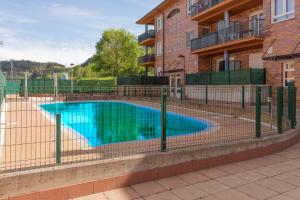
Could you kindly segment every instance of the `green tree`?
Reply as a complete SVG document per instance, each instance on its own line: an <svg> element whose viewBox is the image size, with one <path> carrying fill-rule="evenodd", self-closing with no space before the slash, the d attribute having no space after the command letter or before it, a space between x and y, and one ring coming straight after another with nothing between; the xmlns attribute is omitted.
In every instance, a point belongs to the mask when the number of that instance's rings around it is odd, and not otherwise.
<svg viewBox="0 0 300 200"><path fill-rule="evenodd" d="M95 70L101 73L107 72L106 76L107 75L116 77L120 75L125 75L123 76L130 75L141 74L144 69L138 65L137 61L138 57L143 54L142 50L139 46L136 37L134 35L123 29L110 29L103 32L101 40L96 44L96 53L93 59L95 63Z"/></svg>

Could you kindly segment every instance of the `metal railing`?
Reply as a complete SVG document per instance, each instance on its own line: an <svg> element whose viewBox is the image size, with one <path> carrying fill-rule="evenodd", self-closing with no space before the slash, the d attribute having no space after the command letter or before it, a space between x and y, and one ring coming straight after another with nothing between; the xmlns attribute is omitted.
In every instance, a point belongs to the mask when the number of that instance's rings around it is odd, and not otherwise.
<svg viewBox="0 0 300 200"><path fill-rule="evenodd" d="M142 65L150 63L155 62L155 54L147 54L149 55L145 55L141 57L139 57L138 61L139 65Z"/></svg>
<svg viewBox="0 0 300 200"><path fill-rule="evenodd" d="M192 17L212 7L224 1L225 0L200 0L200 1L196 3L191 6L191 15Z"/></svg>
<svg viewBox="0 0 300 200"><path fill-rule="evenodd" d="M94 92L84 93L63 93L71 89L67 87L53 94L35 95L30 93L27 98L19 93L8 91L15 89L5 87L2 91L10 93L1 104L0 151L0 174L16 171L82 162L101 160L168 150L195 147L210 144L220 144L265 137L291 129L296 122L294 109L296 98L296 91L294 87L287 90L279 89L268 86L214 86L180 87L175 90L171 87L120 86L118 87L94 87ZM283 104L285 98L289 99L287 106Z"/></svg>
<svg viewBox="0 0 300 200"><path fill-rule="evenodd" d="M191 74L187 74L186 77L186 84L189 85L232 85L261 84L265 84L265 69L253 69L249 68L251 69L245 69L228 71L218 72L207 72Z"/></svg>
<svg viewBox="0 0 300 200"><path fill-rule="evenodd" d="M148 31L144 33L139 36L138 37L138 41L139 43L143 42L148 39L155 38L155 30L148 30Z"/></svg>
<svg viewBox="0 0 300 200"><path fill-rule="evenodd" d="M259 37L264 35L264 20L262 19L254 19L249 21L243 22L231 21L228 28L225 28L208 34L198 38L192 40L192 44L191 47L192 51L208 47L215 45L221 44L232 41L237 40L238 40L250 37Z"/></svg>
<svg viewBox="0 0 300 200"><path fill-rule="evenodd" d="M169 83L169 78L167 77L146 76L131 76L129 77L118 77L117 82L117 83L119 86L126 85L142 85L155 86L168 85Z"/></svg>

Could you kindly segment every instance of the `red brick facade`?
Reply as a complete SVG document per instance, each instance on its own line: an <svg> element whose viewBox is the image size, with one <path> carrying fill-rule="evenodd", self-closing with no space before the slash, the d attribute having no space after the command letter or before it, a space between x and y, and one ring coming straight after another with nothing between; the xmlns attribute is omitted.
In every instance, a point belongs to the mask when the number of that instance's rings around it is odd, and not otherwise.
<svg viewBox="0 0 300 200"><path fill-rule="evenodd" d="M261 47L245 49L238 51L230 52L230 58L241 62L241 69L246 69L250 67L251 55L258 53L269 60L261 61L263 66L258 66L266 69L267 74L266 76L267 84L282 86L284 82L283 73L284 75L283 63L288 62L292 62L295 69L294 75L296 87L300 87L300 58L289 58L272 60L268 58L284 55L288 55L294 53L300 53L300 47L296 47L300 40L300 1L295 0L295 17L291 19L276 23L272 23L272 7L271 0L263 0L259 6L256 6L235 14L230 13L230 21L239 21L241 22L249 20L251 13L262 11L264 18L265 39ZM194 31L198 38L208 33L203 34L203 24L193 21L187 13L187 0L165 0L158 8L160 12L152 16L154 19L163 13L164 17L164 30L156 32L156 44L163 41L163 31L165 32L164 51L164 56L157 56L155 63L156 70L164 67L165 76L176 73L180 73L183 80L184 74L184 63L186 64L185 73L191 73L213 71L218 71L218 61L224 57L223 54L204 56L199 56L196 54L192 54L191 48L187 46L187 41L186 36L187 32ZM168 14L175 9L180 9L180 12L168 19ZM211 31L216 31L216 23L211 24L205 24L205 27L210 27ZM169 4L164 5L165 1Z"/></svg>

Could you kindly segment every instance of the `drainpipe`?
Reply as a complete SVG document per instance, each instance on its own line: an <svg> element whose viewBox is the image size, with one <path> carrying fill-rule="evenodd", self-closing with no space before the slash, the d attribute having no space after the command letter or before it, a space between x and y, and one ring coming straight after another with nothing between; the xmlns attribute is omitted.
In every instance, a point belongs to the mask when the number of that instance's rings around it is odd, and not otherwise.
<svg viewBox="0 0 300 200"><path fill-rule="evenodd" d="M224 14L225 28L226 32L225 30L225 36L226 40L228 39L229 35L229 30L230 22L229 11L225 11ZM229 53L228 51L224 51L224 55L225 67L225 71L229 71L230 60L229 59Z"/></svg>

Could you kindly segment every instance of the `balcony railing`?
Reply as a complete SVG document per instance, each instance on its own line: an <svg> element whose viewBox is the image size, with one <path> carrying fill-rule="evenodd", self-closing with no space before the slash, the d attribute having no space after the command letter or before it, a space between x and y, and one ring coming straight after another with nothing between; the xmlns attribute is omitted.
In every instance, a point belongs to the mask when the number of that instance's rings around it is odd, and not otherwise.
<svg viewBox="0 0 300 200"><path fill-rule="evenodd" d="M143 42L148 39L155 38L155 30L148 30L148 31L144 33L138 37L138 41L139 43Z"/></svg>
<svg viewBox="0 0 300 200"><path fill-rule="evenodd" d="M225 0L200 0L200 1L196 3L191 6L191 15L192 17L198 14L199 13L204 11L224 1Z"/></svg>
<svg viewBox="0 0 300 200"><path fill-rule="evenodd" d="M215 32L210 33L199 38L194 39L193 38L191 47L192 51L208 47L215 45L221 44L232 41L252 37L256 37L263 36L264 34L264 20L262 19L255 19L253 20L248 21L244 22L241 22L231 21L228 28L222 29Z"/></svg>
<svg viewBox="0 0 300 200"><path fill-rule="evenodd" d="M146 65L154 62L155 60L155 54L151 54L147 55L144 56L140 57L139 56L138 63L140 65Z"/></svg>
<svg viewBox="0 0 300 200"><path fill-rule="evenodd" d="M265 78L266 72L265 74L265 69L253 69L249 68L249 69L234 70L218 72L207 72L192 74L187 74L186 77L186 84L189 85L231 85L252 84L265 84L266 79Z"/></svg>

